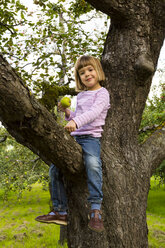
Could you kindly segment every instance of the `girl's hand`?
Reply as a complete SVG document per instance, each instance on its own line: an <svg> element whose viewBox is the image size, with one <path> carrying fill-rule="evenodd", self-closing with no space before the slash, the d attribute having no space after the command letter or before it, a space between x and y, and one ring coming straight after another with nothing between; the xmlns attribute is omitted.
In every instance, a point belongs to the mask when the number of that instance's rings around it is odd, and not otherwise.
<svg viewBox="0 0 165 248"><path fill-rule="evenodd" d="M61 103L59 101L58 103L58 110L64 112L65 112L67 108L62 107Z"/></svg>
<svg viewBox="0 0 165 248"><path fill-rule="evenodd" d="M71 120L71 122L70 120L64 128L66 130L69 132L72 132L76 130L76 124L74 120Z"/></svg>
<svg viewBox="0 0 165 248"><path fill-rule="evenodd" d="M70 114L70 110L67 108L62 107L61 103L59 101L58 106L58 110L65 113L66 117L69 118Z"/></svg>

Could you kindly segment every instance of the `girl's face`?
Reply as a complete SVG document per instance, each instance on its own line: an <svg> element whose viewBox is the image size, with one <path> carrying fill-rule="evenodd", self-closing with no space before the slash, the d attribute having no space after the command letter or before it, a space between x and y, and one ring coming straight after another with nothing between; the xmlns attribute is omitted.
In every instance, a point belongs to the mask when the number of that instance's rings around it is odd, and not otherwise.
<svg viewBox="0 0 165 248"><path fill-rule="evenodd" d="M92 65L87 65L89 66L86 66L82 68L78 71L79 73L80 78L82 82L87 88L89 90L96 90L100 88L101 88L100 84L98 80L98 76L96 71Z"/></svg>

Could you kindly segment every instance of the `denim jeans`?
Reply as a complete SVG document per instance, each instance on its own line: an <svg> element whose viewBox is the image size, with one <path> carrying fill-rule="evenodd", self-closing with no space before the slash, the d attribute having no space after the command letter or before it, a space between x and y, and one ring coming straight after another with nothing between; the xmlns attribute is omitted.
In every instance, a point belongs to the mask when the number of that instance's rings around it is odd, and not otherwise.
<svg viewBox="0 0 165 248"><path fill-rule="evenodd" d="M67 209L67 200L66 191L64 185L64 180L63 175L59 169L53 164L52 163L49 170L49 174L51 185L51 195L52 203L54 211L66 211Z"/></svg>
<svg viewBox="0 0 165 248"><path fill-rule="evenodd" d="M86 171L87 175L87 181L89 194L88 201L92 204L101 204L103 198L102 187L102 163L100 157L100 139L87 135L82 135L80 136L75 136L75 141L76 139L77 143L81 145L83 153L83 158ZM66 211L67 207L67 199L62 174L59 169L58 169L52 164L50 168L50 176L52 188L52 199L54 210L59 211Z"/></svg>

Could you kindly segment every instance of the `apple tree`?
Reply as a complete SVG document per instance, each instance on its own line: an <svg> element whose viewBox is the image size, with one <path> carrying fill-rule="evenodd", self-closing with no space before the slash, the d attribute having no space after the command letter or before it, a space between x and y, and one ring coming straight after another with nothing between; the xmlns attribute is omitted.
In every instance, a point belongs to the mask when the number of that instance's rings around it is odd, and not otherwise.
<svg viewBox="0 0 165 248"><path fill-rule="evenodd" d="M76 95L75 89L68 86L73 82L72 70L77 57L85 52L95 53L95 55L100 54L103 49L103 44L108 23L104 14L104 22L105 27L99 30L88 31L84 31L83 26L88 24L90 19L94 20L103 16L103 14L93 9L92 6L82 1L71 1L65 4L65 0L53 2L46 1L35 1L31 10L18 1L12 0L2 2L0 13L1 20L0 27L0 52L8 60L11 65L19 74L34 95L53 115L57 122L64 124L63 118L57 111L57 102L60 96L67 94ZM8 137L1 145L1 156L0 165L3 171L0 176L1 187L3 186L6 198L9 190L17 190L20 194L24 188L31 189L30 185L41 178L45 186L48 175L48 167L40 160L38 155L33 154L31 151L17 143L14 140L2 127L0 130L0 138ZM93 34L95 38L92 38Z"/></svg>
<svg viewBox="0 0 165 248"><path fill-rule="evenodd" d="M78 247L83 248L94 247L98 248L121 247L148 247L148 232L146 218L147 197L150 185L150 178L154 171L165 158L165 132L163 128L157 130L141 145L138 141L138 134L143 112L157 63L160 51L165 35L165 17L164 13L165 1L159 0L152 1L144 0L135 1L113 0L87 0L91 5L111 17L111 23L104 47L101 59L106 76L105 86L111 94L111 109L109 110L102 139L102 153L104 182L103 187L104 196L103 205L103 216L106 230L101 235L91 231L87 228L88 219L87 217L89 209L86 200L88 194L84 169L83 165L81 148L67 132L58 124L53 116L45 107L40 104L26 86L23 80L2 56L0 56L0 119L10 134L20 143L27 147L47 162L53 162L64 174L66 178L69 210L68 237L68 247Z"/></svg>

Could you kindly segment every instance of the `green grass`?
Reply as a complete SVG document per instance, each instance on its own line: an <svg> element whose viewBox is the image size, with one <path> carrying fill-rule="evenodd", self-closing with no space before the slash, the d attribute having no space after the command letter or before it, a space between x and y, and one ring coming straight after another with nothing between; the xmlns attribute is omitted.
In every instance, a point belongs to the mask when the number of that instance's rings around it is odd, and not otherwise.
<svg viewBox="0 0 165 248"><path fill-rule="evenodd" d="M23 193L23 198L19 201L17 198L16 194L12 193L10 194L8 202L2 202L2 191L0 191L0 248L44 248L62 248L58 243L60 233L60 227L56 225L52 224L48 224L40 223L35 221L36 216L49 213L49 191L43 191L41 185L35 184L30 192L27 191ZM149 231L149 248L165 248L165 186L158 187L157 182L152 178L151 185L151 189L149 193L148 200L147 216L147 220ZM67 248L66 243L63 247Z"/></svg>
<svg viewBox="0 0 165 248"><path fill-rule="evenodd" d="M51 247L49 248L61 247L58 243L60 230L59 226L52 224L46 224L35 221L35 219L38 215L47 214L49 211L49 192L44 191L41 189L41 185L36 184L31 192L23 192L23 198L18 202L17 197L14 193L10 194L8 202L3 202L1 199L0 201L0 247L11 248L46 248ZM2 192L0 192L0 199L2 198ZM68 247L65 244L64 247Z"/></svg>
<svg viewBox="0 0 165 248"><path fill-rule="evenodd" d="M165 248L165 186L160 185L159 187L158 182L159 181L154 180L154 178L152 178L151 181L151 189L149 193L148 199L147 216L147 222L149 230L149 237L148 235L149 241L149 247L152 248Z"/></svg>

